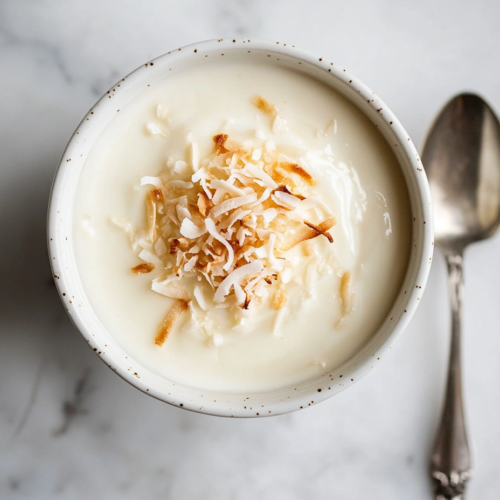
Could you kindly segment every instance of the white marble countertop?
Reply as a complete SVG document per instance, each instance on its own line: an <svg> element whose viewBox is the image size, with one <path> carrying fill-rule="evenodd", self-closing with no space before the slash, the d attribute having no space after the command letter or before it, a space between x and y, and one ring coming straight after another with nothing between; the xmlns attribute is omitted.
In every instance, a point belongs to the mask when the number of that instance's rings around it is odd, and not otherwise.
<svg viewBox="0 0 500 500"><path fill-rule="evenodd" d="M450 96L465 89L480 92L500 111L500 4L497 0L471 2L451 0L390 1L254 0L145 0L31 1L1 0L0 11L0 285L0 499L184 499L260 499L423 500L432 498L427 471L428 456L441 407L449 334L449 321L444 262L437 254L421 307L401 340L377 370L345 392L317 406L285 416L254 420L232 420L193 414L149 398L124 382L101 363L70 324L53 286L46 252L45 219L50 184L61 152L81 117L100 95L120 77L146 61L169 50L202 39L239 36L277 39L314 51L346 67L375 90L397 114L418 147L435 113ZM469 421L475 447L475 476L469 487L468 499L496 500L500 494L500 258L500 236L471 248L466 255L465 384Z"/></svg>

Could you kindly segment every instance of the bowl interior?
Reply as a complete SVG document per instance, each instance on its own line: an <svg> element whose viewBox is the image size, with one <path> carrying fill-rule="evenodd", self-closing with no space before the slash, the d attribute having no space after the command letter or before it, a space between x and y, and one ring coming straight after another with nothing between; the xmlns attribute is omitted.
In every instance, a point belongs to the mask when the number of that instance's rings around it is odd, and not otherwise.
<svg viewBox="0 0 500 500"><path fill-rule="evenodd" d="M342 390L358 380L376 365L406 325L418 304L429 272L433 249L430 198L426 177L416 151L403 128L384 103L368 88L347 72L322 58L284 44L259 40L234 40L230 39L204 42L173 51L145 64L119 82L102 97L83 119L64 152L54 183L49 210L48 238L54 277L63 302L71 318L89 344L108 366L133 385L150 395L183 408L217 415L245 417L266 416L288 412L315 404ZM401 290L386 319L361 350L339 368L302 385L265 393L251 394L203 393L198 389L175 384L149 371L119 347L96 316L85 294L74 258L72 231L72 209L79 178L87 156L95 141L119 110L141 93L144 88L192 65L209 64L212 59L221 57L269 63L293 69L311 76L336 91L363 112L374 124L390 146L400 165L407 187L413 223L411 252L408 267Z"/></svg>

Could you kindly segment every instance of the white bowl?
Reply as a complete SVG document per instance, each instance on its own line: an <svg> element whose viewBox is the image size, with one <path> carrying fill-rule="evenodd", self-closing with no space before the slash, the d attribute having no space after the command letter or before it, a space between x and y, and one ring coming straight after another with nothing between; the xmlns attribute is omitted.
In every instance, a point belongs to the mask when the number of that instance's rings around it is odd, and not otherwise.
<svg viewBox="0 0 500 500"><path fill-rule="evenodd" d="M83 119L67 146L56 174L49 207L48 232L49 253L55 281L63 302L73 322L92 348L109 367L130 383L147 394L176 406L199 412L222 416L247 417L276 415L308 407L344 390L374 368L399 336L417 308L429 273L433 251L432 211L428 183L418 154L407 133L389 109L371 90L349 73L323 58L286 44L261 40L230 39L207 41L180 48L143 65L112 87L95 105ZM399 294L385 320L362 349L339 368L330 373L292 388L257 394L202 393L199 389L176 384L149 371L133 359L133 355L121 349L95 315L86 297L75 261L72 233L73 229L73 205L80 175L86 158L95 141L119 109L123 107L141 93L146 86L195 64L203 57L220 57L222 53L226 59L268 60L270 56L277 64L309 75L335 90L354 105L373 122L392 149L398 161L407 186L413 221L413 242L406 275Z"/></svg>

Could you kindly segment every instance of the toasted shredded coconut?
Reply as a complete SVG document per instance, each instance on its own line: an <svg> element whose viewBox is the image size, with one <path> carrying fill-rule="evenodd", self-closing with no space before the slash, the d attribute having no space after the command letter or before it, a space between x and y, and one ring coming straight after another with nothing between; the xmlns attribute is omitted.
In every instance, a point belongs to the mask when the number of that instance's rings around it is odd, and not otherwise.
<svg viewBox="0 0 500 500"><path fill-rule="evenodd" d="M251 213L252 212L251 210L247 210L237 209L224 221L218 224L219 229L226 229L232 227L232 226L236 221L241 220L247 215Z"/></svg>
<svg viewBox="0 0 500 500"><path fill-rule="evenodd" d="M333 227L337 220L333 217L326 220L317 226L313 228L311 223L308 225L304 224L304 226L296 230L294 234L290 233L289 237L281 247L280 249L283 251L289 250L298 244L304 241L314 238L318 236L323 235L333 242L333 240L327 231Z"/></svg>
<svg viewBox="0 0 500 500"><path fill-rule="evenodd" d="M249 162L241 172L246 175L249 174L250 177L256 177L264 182L269 188L274 189L278 188L277 184L265 171L254 165Z"/></svg>
<svg viewBox="0 0 500 500"><path fill-rule="evenodd" d="M181 205L182 204L178 204L176 207L176 210L177 216L179 220L183 220L186 218L191 219L191 214L189 210Z"/></svg>
<svg viewBox="0 0 500 500"><path fill-rule="evenodd" d="M181 228L180 229L180 233L187 238L192 239L198 238L207 232L207 228L204 224L197 227L189 218L185 218L182 222Z"/></svg>
<svg viewBox="0 0 500 500"><path fill-rule="evenodd" d="M175 324L184 311L189 310L189 303L184 300L178 300L173 306L167 313L164 319L160 325L157 332L155 340L155 344L161 347L164 343L171 332Z"/></svg>
<svg viewBox="0 0 500 500"><path fill-rule="evenodd" d="M189 272L193 269L198 259L198 257L199 256L195 255L184 265L184 271Z"/></svg>
<svg viewBox="0 0 500 500"><path fill-rule="evenodd" d="M281 288L282 289L278 289L274 297L272 306L274 310L279 310L283 308L286 304L288 300L288 293L285 289Z"/></svg>
<svg viewBox="0 0 500 500"><path fill-rule="evenodd" d="M257 194L253 193L248 195L231 198L213 207L210 211L210 217L214 218L218 217L224 213L228 212L232 210L253 202L257 200Z"/></svg>
<svg viewBox="0 0 500 500"><path fill-rule="evenodd" d="M213 220L208 217L205 221L206 228L211 235L217 240L221 242L227 249L228 255L227 261L223 268L226 271L228 271L232 265L234 257L234 252L232 247L217 231L215 224Z"/></svg>
<svg viewBox="0 0 500 500"><path fill-rule="evenodd" d="M162 191L159 189L148 191L147 198L148 236L151 242L155 242L157 237L157 212L158 214L157 206L159 202L163 201Z"/></svg>
<svg viewBox="0 0 500 500"><path fill-rule="evenodd" d="M145 262L147 263L142 263L132 268L131 269L132 274L136 275L149 273L153 271L155 267L153 263Z"/></svg>
<svg viewBox="0 0 500 500"><path fill-rule="evenodd" d="M295 163L288 162L284 162L279 164L279 168L286 171L296 175L302 178L306 182L310 185L314 185L315 181L313 177L302 167Z"/></svg>
<svg viewBox="0 0 500 500"><path fill-rule="evenodd" d="M245 196L246 192L224 180L214 179L216 180L211 181L210 186L211 189L220 189L224 191L229 194L232 194L236 196Z"/></svg>
<svg viewBox="0 0 500 500"><path fill-rule="evenodd" d="M328 239L330 243L333 243L333 239L331 235L327 232L328 231L321 228L323 227L317 226L307 221L304 221L304 222L307 226L311 228L319 234L324 235Z"/></svg>
<svg viewBox="0 0 500 500"><path fill-rule="evenodd" d="M137 274L155 269L160 273L152 282L152 291L177 300L157 332L156 343L162 345L182 312L190 309L193 322L200 324L202 316L214 308L231 308L242 322L253 316L266 301L277 311L274 332L278 332L286 311L291 283L297 283L307 299L312 296L293 271L305 256L316 255L310 240L323 235L332 243L333 239L328 232L336 222L329 207L310 189L316 182L306 169L308 165L279 153L273 140L256 148L251 141L237 143L221 132L213 137L214 151L208 158L200 159L198 144L189 133L187 139L191 145L190 171L186 162L169 157L166 170L157 177L144 176L140 184L154 186L147 194L147 233L142 230L133 231L130 225L117 224L127 231L144 264L135 267ZM275 106L259 97L253 101L256 106L271 117L275 126L287 127ZM317 263L309 262L307 285L318 275ZM348 281L340 294L347 305ZM302 251L288 251L304 241Z"/></svg>
<svg viewBox="0 0 500 500"><path fill-rule="evenodd" d="M286 205L295 208L293 209L298 208L301 202L301 200L295 196L281 191L277 191L273 194L278 200Z"/></svg>
<svg viewBox="0 0 500 500"><path fill-rule="evenodd" d="M349 272L344 272L341 279L340 290L340 294L342 306L342 313L344 317L349 314L352 308L353 296L351 292L350 293L351 273Z"/></svg>
<svg viewBox="0 0 500 500"><path fill-rule="evenodd" d="M256 96L253 100L253 104L259 109L265 113L270 115L275 117L278 113L277 107L270 103L260 96Z"/></svg>
<svg viewBox="0 0 500 500"><path fill-rule="evenodd" d="M206 216L208 212L213 205L213 204L206 194L205 192L201 192L198 196L197 206L202 216Z"/></svg>
<svg viewBox="0 0 500 500"><path fill-rule="evenodd" d="M239 281L248 275L255 274L259 273L263 268L263 264L257 260L249 264L243 266L235 270L225 278L225 279L219 286L214 296L214 302L222 302L225 296L229 294L231 287L235 284L239 284Z"/></svg>

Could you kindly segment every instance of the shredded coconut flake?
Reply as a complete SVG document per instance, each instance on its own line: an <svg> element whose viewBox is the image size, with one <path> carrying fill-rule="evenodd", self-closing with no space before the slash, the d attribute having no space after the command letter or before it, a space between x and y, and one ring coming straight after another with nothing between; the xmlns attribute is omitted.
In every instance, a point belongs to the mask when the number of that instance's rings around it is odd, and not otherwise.
<svg viewBox="0 0 500 500"><path fill-rule="evenodd" d="M138 257L146 262L154 264L157 268L162 269L164 266L161 260L155 255L149 251L145 249L144 249L139 253Z"/></svg>
<svg viewBox="0 0 500 500"><path fill-rule="evenodd" d="M187 166L187 163L181 160L177 160L179 161L176 161L173 170L174 172L180 174L184 172Z"/></svg>
<svg viewBox="0 0 500 500"><path fill-rule="evenodd" d="M287 205L295 209L299 207L301 200L298 198L290 194L281 191L277 191L273 194L277 199L286 205Z"/></svg>
<svg viewBox="0 0 500 500"><path fill-rule="evenodd" d="M283 119L278 115L275 119L273 123L272 130L274 134L284 134L288 132L288 130L287 121Z"/></svg>
<svg viewBox="0 0 500 500"><path fill-rule="evenodd" d="M260 160L262 154L260 149L255 149L252 154L252 159L253 161L257 161Z"/></svg>
<svg viewBox="0 0 500 500"><path fill-rule="evenodd" d="M184 271L189 272L193 269L198 259L198 257L199 256L195 255L184 265Z"/></svg>
<svg viewBox="0 0 500 500"><path fill-rule="evenodd" d="M235 270L227 276L224 280L219 286L214 296L214 302L222 302L227 294L228 295L231 289L235 284L239 285L241 280L248 275L257 274L263 269L263 265L260 261L256 260Z"/></svg>
<svg viewBox="0 0 500 500"><path fill-rule="evenodd" d="M208 217L205 221L206 228L211 235L225 246L228 252L228 256L226 264L223 267L224 270L227 271L231 268L234 258L234 252L232 247L217 231L215 224L213 220Z"/></svg>
<svg viewBox="0 0 500 500"><path fill-rule="evenodd" d="M162 129L157 125L154 123L147 123L146 128L147 132L152 136L158 136L167 137L168 135L167 131L163 129Z"/></svg>
<svg viewBox="0 0 500 500"><path fill-rule="evenodd" d="M199 286L195 286L193 294L197 301L201 309L205 311L208 310L208 306L203 294L202 290Z"/></svg>
<svg viewBox="0 0 500 500"><path fill-rule="evenodd" d="M248 174L249 177L256 177L264 182L266 186L272 189L277 189L278 185L268 174L258 167L250 163L248 163L243 170L242 169L243 174Z"/></svg>
<svg viewBox="0 0 500 500"><path fill-rule="evenodd" d="M161 104L158 104L156 112L157 116L160 120L164 120L167 119L168 115L168 111L169 111L167 107Z"/></svg>
<svg viewBox="0 0 500 500"><path fill-rule="evenodd" d="M231 227L236 221L241 220L247 215L251 213L251 210L247 210L237 209L224 221L218 224L219 229L226 229Z"/></svg>
<svg viewBox="0 0 500 500"><path fill-rule="evenodd" d="M236 196L244 196L245 192L241 189L231 184L228 181L216 179L210 182L210 189L220 189L224 191L228 194L232 194Z"/></svg>
<svg viewBox="0 0 500 500"><path fill-rule="evenodd" d="M231 198L213 207L210 211L210 215L213 219L225 213L240 207L256 201L257 199L257 194L253 193L253 194Z"/></svg>
<svg viewBox="0 0 500 500"><path fill-rule="evenodd" d="M197 227L189 218L185 218L182 222L180 230L180 233L187 238L192 239L198 238L203 235L207 232L207 228L204 224Z"/></svg>
<svg viewBox="0 0 500 500"><path fill-rule="evenodd" d="M193 141L191 147L191 159L192 167L195 172L199 169L199 148L197 142Z"/></svg>

